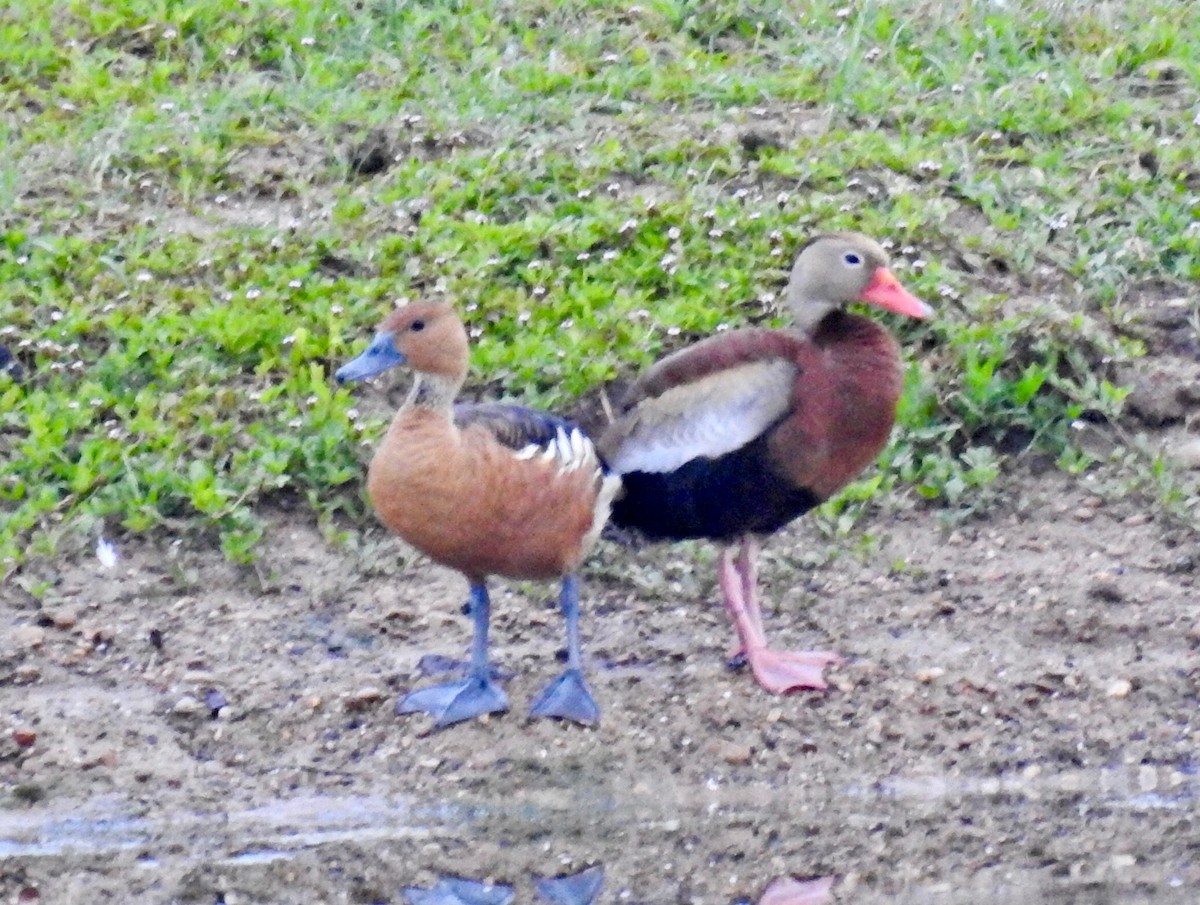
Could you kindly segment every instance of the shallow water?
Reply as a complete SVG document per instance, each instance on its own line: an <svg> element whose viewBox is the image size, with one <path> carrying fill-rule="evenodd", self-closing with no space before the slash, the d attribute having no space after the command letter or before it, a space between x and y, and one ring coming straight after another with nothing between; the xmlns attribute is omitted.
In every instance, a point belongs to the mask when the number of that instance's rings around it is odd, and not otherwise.
<svg viewBox="0 0 1200 905"><path fill-rule="evenodd" d="M897 805L915 814L953 802L955 815L976 806L1028 808L1065 800L1084 818L1090 810L1118 816L1136 834L1143 815L1162 811L1195 814L1200 783L1191 771L1172 771L1164 778L1141 768L1044 774L1033 771L1006 777L904 777L842 790L837 809L817 800L802 808L799 801L758 789L675 789L659 802L612 794L612 787L545 788L521 796L458 795L456 800L426 801L399 796L303 795L219 811L171 813L115 794L80 802L0 810L0 852L7 878L40 892L42 901L89 901L73 878L104 878L128 889L130 901L247 902L342 901L454 905L533 901L588 905L611 903L760 903L764 905L819 905L824 902L1089 905L1118 901L1125 905L1181 905L1198 901L1200 839L1182 840L1189 855L1165 875L1113 857L1114 871L1105 880L1048 875L1023 864L1008 870L1003 845L993 850L975 873L899 886L885 879L903 868L880 861L878 874L818 870L788 841L791 833L813 833L790 815L816 808L820 821L870 822L878 808ZM729 856L749 836L776 835L761 851L786 853L756 860ZM548 878L603 876L602 883L583 883L584 891L540 886Z"/></svg>

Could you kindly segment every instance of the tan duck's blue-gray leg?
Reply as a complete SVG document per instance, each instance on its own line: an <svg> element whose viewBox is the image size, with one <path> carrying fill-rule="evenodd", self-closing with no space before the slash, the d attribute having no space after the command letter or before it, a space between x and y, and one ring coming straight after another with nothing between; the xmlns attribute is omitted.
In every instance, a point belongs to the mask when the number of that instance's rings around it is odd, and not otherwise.
<svg viewBox="0 0 1200 905"><path fill-rule="evenodd" d="M469 608L474 627L470 666L466 680L437 685L412 692L398 702L396 709L397 715L424 711L436 718L435 727L440 728L487 713L507 711L508 707L507 695L493 679L493 673L488 658L488 632L490 616L490 602L485 585L473 584L470 589Z"/></svg>
<svg viewBox="0 0 1200 905"><path fill-rule="evenodd" d="M547 686L535 700L531 709L531 716L565 719L586 725L596 725L599 720L601 712L583 678L579 631L579 584L576 575L570 574L563 578L560 596L560 606L566 623L568 667L560 676Z"/></svg>

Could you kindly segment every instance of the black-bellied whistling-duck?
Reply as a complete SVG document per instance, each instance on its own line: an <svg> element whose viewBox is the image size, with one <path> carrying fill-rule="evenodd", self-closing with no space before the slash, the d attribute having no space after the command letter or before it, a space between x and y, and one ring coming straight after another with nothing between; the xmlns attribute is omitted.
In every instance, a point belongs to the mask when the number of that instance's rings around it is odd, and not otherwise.
<svg viewBox="0 0 1200 905"><path fill-rule="evenodd" d="M609 466L622 475L623 491L613 505L612 522L655 539L709 538L722 543L718 579L725 605L735 622L743 650L760 685L776 694L802 687L824 688L823 667L839 660L833 653L773 651L766 646L757 589L755 536L773 532L843 488L874 460L888 440L902 386L902 371L897 342L885 329L869 319L844 311L845 303L861 301L916 318L929 317L931 309L907 291L888 268L887 254L875 241L855 233L831 233L813 238L798 254L786 292L795 327L791 329L746 328L714 336L663 358L634 384L598 445ZM733 544L740 540L740 553L734 557Z"/></svg>
<svg viewBox="0 0 1200 905"><path fill-rule="evenodd" d="M336 371L338 382L365 379L401 363L417 373L414 385L370 463L367 485L369 497L381 520L397 535L435 561L461 572L470 583L469 608L475 631L467 679L411 692L397 704L398 713L427 712L442 726L483 714L508 709L505 693L494 681L488 655L489 599L485 582L491 574L522 579L561 579L560 605L567 625L568 669L537 698L531 714L593 724L600 713L583 678L580 653L577 568L601 531L620 480L602 465L590 440L570 421L513 405L453 405L468 370L469 345L463 325L448 305L419 302L399 309L383 320L366 352Z"/></svg>

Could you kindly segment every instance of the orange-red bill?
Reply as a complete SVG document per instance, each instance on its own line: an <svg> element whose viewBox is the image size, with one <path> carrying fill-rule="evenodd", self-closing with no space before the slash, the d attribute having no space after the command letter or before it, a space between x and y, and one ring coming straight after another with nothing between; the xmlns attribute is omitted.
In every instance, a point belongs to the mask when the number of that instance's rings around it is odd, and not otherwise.
<svg viewBox="0 0 1200 905"><path fill-rule="evenodd" d="M886 267L881 266L876 269L872 281L859 296L861 300L891 311L920 319L930 317L933 313L933 309L905 289L896 276Z"/></svg>

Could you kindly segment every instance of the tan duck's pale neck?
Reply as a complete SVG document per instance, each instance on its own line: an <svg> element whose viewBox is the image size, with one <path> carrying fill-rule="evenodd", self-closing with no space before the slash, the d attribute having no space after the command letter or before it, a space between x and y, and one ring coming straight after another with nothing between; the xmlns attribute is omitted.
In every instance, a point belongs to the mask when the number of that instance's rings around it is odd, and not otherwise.
<svg viewBox="0 0 1200 905"><path fill-rule="evenodd" d="M454 402L464 382L465 376L454 378L439 374L416 372L413 385L404 403L405 408L414 407L424 409L448 416L452 412Z"/></svg>

